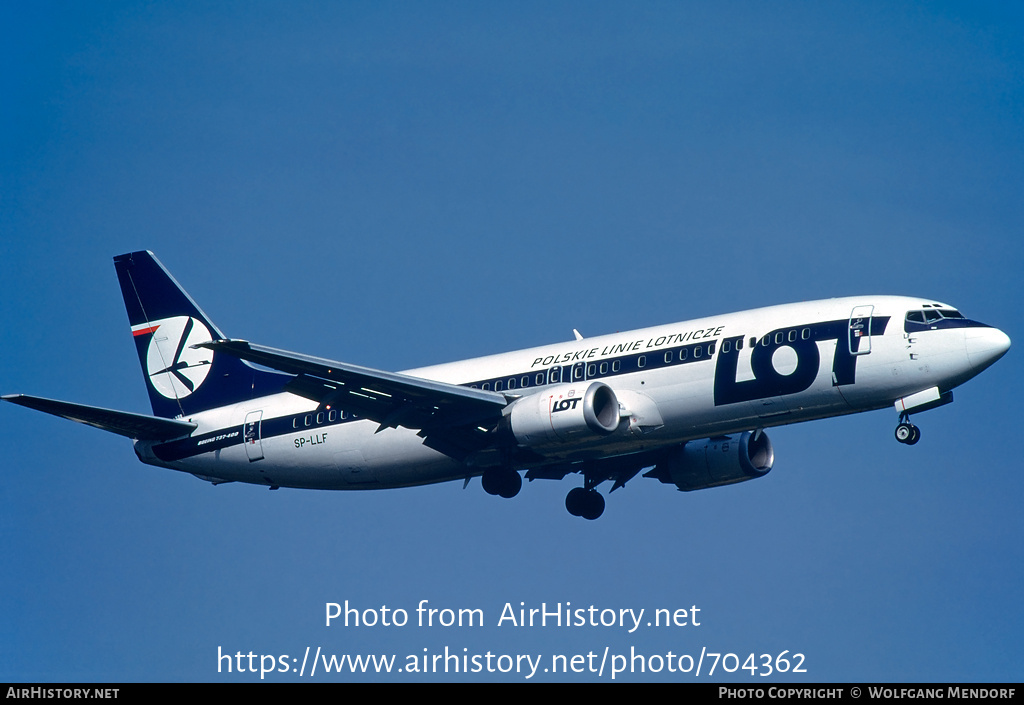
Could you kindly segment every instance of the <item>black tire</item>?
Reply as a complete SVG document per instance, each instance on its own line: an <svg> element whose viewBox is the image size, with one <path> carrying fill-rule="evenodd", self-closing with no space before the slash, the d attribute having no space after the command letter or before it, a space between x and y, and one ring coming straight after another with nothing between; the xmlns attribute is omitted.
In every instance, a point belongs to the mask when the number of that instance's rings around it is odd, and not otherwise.
<svg viewBox="0 0 1024 705"><path fill-rule="evenodd" d="M481 478L482 486L485 492L491 495L498 495L502 486L502 475L500 470L490 469L484 472Z"/></svg>
<svg viewBox="0 0 1024 705"><path fill-rule="evenodd" d="M921 433L919 428L911 424L912 434L910 440L906 441L907 445L915 445L919 441L921 437Z"/></svg>
<svg viewBox="0 0 1024 705"><path fill-rule="evenodd" d="M578 487L571 490L566 496L565 505L568 512L574 516L582 516L582 511L586 503L586 499L587 491Z"/></svg>
<svg viewBox="0 0 1024 705"><path fill-rule="evenodd" d="M600 493L594 490L586 491L587 496L583 509L580 515L585 519L590 520L594 520L598 518L602 515L605 508L605 499Z"/></svg>
<svg viewBox="0 0 1024 705"><path fill-rule="evenodd" d="M510 470L502 474L501 485L498 494L505 499L510 499L516 496L520 491L522 487L522 478L518 472Z"/></svg>

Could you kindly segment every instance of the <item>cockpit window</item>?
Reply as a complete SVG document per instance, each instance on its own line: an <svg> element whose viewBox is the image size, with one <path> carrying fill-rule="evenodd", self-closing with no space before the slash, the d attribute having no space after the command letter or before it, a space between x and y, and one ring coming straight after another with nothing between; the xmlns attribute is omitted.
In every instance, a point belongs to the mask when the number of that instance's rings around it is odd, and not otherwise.
<svg viewBox="0 0 1024 705"><path fill-rule="evenodd" d="M919 324L934 323L943 319L964 319L964 316L958 311L954 309L944 309L930 308L925 310L909 311L906 315L906 321Z"/></svg>

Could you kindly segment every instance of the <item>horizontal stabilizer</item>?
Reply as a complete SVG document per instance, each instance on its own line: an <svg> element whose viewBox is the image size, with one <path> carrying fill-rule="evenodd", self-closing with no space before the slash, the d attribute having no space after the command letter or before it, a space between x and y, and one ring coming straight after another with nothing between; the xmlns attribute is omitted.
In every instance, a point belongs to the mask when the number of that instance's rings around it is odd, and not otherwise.
<svg viewBox="0 0 1024 705"><path fill-rule="evenodd" d="M20 394L0 396L3 400L107 431L136 440L164 441L188 435L198 426L194 423L79 404Z"/></svg>

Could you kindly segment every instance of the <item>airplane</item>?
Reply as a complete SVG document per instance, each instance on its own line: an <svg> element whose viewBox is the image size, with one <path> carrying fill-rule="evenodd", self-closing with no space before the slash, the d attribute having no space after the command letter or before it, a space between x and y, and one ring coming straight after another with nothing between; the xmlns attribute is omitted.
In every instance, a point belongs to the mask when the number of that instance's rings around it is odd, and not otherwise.
<svg viewBox="0 0 1024 705"><path fill-rule="evenodd" d="M686 492L762 478L773 468L775 453L765 428L890 407L897 412L896 440L914 446L922 435L909 416L952 402L952 391L1006 354L1011 340L998 329L967 318L951 306L929 299L894 296L862 296L787 304L589 338L575 331L572 341L395 373L281 350L226 337L149 250L113 258L152 408L153 416L18 394L1 399L128 437L142 463L187 472L216 485L235 481L279 488L358 490L407 487L479 477L486 493L510 499L519 493L524 480L583 478L564 500L569 513L592 521L602 515L606 502L597 487L608 480L614 492L640 473Z"/></svg>

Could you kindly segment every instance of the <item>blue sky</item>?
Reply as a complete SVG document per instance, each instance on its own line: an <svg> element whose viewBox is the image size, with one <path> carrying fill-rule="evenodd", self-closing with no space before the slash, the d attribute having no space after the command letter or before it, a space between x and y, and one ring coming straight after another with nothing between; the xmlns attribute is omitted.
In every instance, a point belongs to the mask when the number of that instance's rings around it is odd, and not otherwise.
<svg viewBox="0 0 1024 705"><path fill-rule="evenodd" d="M228 335L391 371L570 339L573 327L592 335L777 303L862 293L911 294L946 301L1020 340L1024 155L1024 15L1006 3L248 3L44 3L0 6L0 298L0 388L141 412L150 411L110 257L151 248ZM484 495L477 482L373 493L334 493L210 484L138 463L127 440L9 405L0 406L0 533L0 681L249 681L259 675L217 672L217 651L299 656L309 647L331 653L536 653L641 652L804 653L807 674L759 678L737 670L737 682L1021 680L1022 651L1019 350L955 393L956 403L917 417L923 441L911 449L894 442L895 413L884 411L773 430L776 469L757 482L687 494L639 477L610 497L602 519L585 523L564 512L565 482L533 482L512 502ZM701 627L650 629L497 627L505 602L619 609L701 608ZM488 622L477 628L325 628L326 601L413 611L423 598L438 608L480 608ZM423 678L522 681L521 673ZM696 680L664 672L632 676L636 680Z"/></svg>

